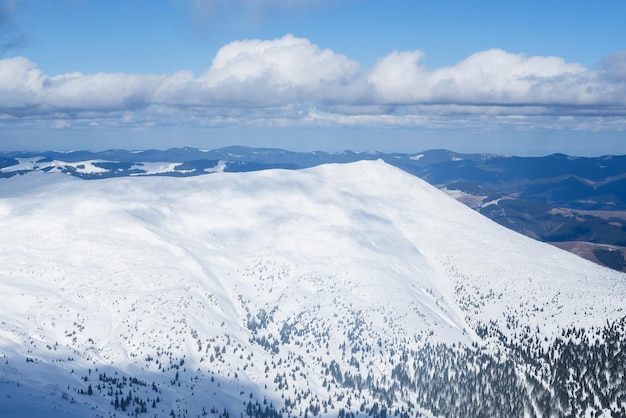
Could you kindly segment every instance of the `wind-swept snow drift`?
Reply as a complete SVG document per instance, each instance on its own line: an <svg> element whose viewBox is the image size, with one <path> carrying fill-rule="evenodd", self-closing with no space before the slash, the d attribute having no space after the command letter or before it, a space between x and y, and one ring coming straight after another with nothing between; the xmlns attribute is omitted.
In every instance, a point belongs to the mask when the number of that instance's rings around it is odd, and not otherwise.
<svg viewBox="0 0 626 418"><path fill-rule="evenodd" d="M481 414L543 415L547 409L556 415L591 410L619 411L624 382L607 378L606 387L621 387L605 402L583 386L559 391L558 361L565 353L559 341L571 341L585 353L615 340L616 351L623 343L623 301L626 295L626 277L500 227L424 182L381 161L322 166L300 171L271 170L251 173L225 173L189 178L155 177L86 181L62 175L35 173L0 181L0 295L0 379L1 407L17 414L58 411L60 416L131 414L151 416L247 415L262 416L365 414ZM576 389L591 401L573 407L566 402Z"/></svg>

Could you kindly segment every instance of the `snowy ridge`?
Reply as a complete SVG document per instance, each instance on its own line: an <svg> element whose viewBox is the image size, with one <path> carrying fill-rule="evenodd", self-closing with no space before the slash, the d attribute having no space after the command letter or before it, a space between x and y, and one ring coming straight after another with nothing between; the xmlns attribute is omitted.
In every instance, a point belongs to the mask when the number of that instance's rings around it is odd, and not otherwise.
<svg viewBox="0 0 626 418"><path fill-rule="evenodd" d="M594 330L624 318L626 277L501 227L419 179L381 161L364 161L345 165L326 165L299 171L273 170L182 178L162 177L129 177L86 182L69 176L34 173L0 181L0 226L3 232L0 255L0 290L5 301L0 307L0 391L12 397L0 399L0 407L17 411L49 411L54 404L61 416L109 416L122 412L121 401L131 389L133 396L123 413L200 416L214 407L217 414L267 416L253 412L255 402L285 416L296 416L306 409L309 415L336 416L347 411L380 413L382 406L409 414L447 415L409 382L425 365L412 359L429 358L431 347L446 351L437 358L475 348L495 356L515 356L513 343L532 331L546 348L572 327ZM518 415L541 415L541 408L528 397ZM542 378L539 370L517 364L517 372ZM467 370L481 371L480 360L471 358ZM487 365L498 369L501 359Z"/></svg>
<svg viewBox="0 0 626 418"><path fill-rule="evenodd" d="M202 163L209 166L199 169L183 162L169 161L141 161L133 163L99 159L91 159L75 161L52 160L43 156L15 158L12 164L0 168L0 175L10 177L16 174L23 174L35 171L40 172L55 173L60 172L87 179L99 179L111 177L164 175L179 176L195 175L225 171L226 161L216 161L216 165L210 165L212 161L206 161ZM134 155L140 152L129 152Z"/></svg>
<svg viewBox="0 0 626 418"><path fill-rule="evenodd" d="M30 158L16 158L17 164L0 168L0 172L6 173L10 173L22 171L56 171L71 170L79 174L100 174L108 172L108 170L97 165L110 162L109 161L101 160L88 160L77 162L69 162L54 160L51 161L47 160L43 157L32 157Z"/></svg>

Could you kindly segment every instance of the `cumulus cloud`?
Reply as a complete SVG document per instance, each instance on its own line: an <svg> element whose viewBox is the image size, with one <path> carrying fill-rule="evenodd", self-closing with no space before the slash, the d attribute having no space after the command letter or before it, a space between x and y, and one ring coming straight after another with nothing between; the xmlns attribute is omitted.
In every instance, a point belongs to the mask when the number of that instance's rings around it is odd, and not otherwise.
<svg viewBox="0 0 626 418"><path fill-rule="evenodd" d="M21 109L37 105L39 101L38 94L42 89L47 77L37 68L36 64L22 57L13 58L0 60L0 108L5 112L9 113L13 110Z"/></svg>
<svg viewBox="0 0 626 418"><path fill-rule="evenodd" d="M115 73L99 73L91 75L87 75L80 73L72 73L48 78L41 93L43 105L56 110L80 110L87 109L99 111L123 110L132 110L144 107L151 103L151 97L154 91L167 76L161 75L150 75Z"/></svg>
<svg viewBox="0 0 626 418"><path fill-rule="evenodd" d="M252 79L265 78L273 84L300 86L311 85L318 86L322 83L334 82L340 80L345 80L353 75L358 67L357 63L342 55L337 54L328 49L323 50L312 44L307 39L297 38L290 34L281 38L269 41L251 40L233 42L220 49L207 72L200 77L200 81L208 85L213 86L232 81L239 82L248 81Z"/></svg>
<svg viewBox="0 0 626 418"><path fill-rule="evenodd" d="M288 35L272 40L247 40L231 42L218 51L207 70L197 77L186 69L172 74L70 73L51 77L42 72L34 62L22 57L0 60L0 118L16 120L50 119L67 121L72 127L82 124L87 126L109 124L145 126L175 124L206 126L238 125L243 126L257 125L278 126L300 124L309 125L412 126L477 125L490 123L494 126L537 126L540 120L543 127L576 126L582 129L623 126L626 115L626 53L618 53L605 59L602 71L595 71L557 57L526 56L496 49L479 52L454 65L432 69L422 65L423 53L419 51L395 51L384 57L370 69L364 69L355 61L346 56L318 46L305 39ZM606 116L613 116L613 121L602 120Z"/></svg>
<svg viewBox="0 0 626 418"><path fill-rule="evenodd" d="M253 40L238 41L227 44L218 51L210 67L199 77L195 80L189 72L178 73L166 80L156 94L155 100L172 104L242 106L278 106L302 102L321 102L337 100L337 94L342 94L342 100L349 99L349 92L356 80L359 69L358 63L328 49L322 49L307 40L289 35L269 41Z"/></svg>
<svg viewBox="0 0 626 418"><path fill-rule="evenodd" d="M16 116L55 112L132 110L141 107L147 106L153 93L166 76L117 73L100 73L89 75L78 73L70 73L52 77L46 76L31 60L21 57L0 60L0 111Z"/></svg>
<svg viewBox="0 0 626 418"><path fill-rule="evenodd" d="M369 75L368 80L374 85L380 101L387 103L410 104L454 104L523 106L528 105L552 106L556 105L571 106L618 104L625 105L624 98L614 94L614 87L599 80L598 75L576 63L567 63L559 57L526 56L521 54L514 54L497 49L476 53L455 65L431 70L421 65L422 53L418 51L394 52L379 61Z"/></svg>

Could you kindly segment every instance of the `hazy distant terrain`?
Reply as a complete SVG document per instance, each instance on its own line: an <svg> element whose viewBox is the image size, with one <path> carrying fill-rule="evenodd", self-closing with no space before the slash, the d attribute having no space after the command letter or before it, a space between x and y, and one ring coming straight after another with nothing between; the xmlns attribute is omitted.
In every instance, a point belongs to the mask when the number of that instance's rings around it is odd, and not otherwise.
<svg viewBox="0 0 626 418"><path fill-rule="evenodd" d="M617 270L626 271L626 156L608 156L592 158L575 157L557 154L544 157L511 157L488 154L461 154L443 150L433 150L415 154L386 154L373 151L365 153L346 151L337 153L315 152L300 153L277 149L259 149L243 147L230 147L216 150L201 150L193 148L177 148L164 151L155 150L137 151L112 150L94 153L85 151L28 153L20 152L0 154L0 177L9 177L35 170L50 172L60 171L86 179L98 179L111 177L155 175L174 176L193 176L220 171L233 172L254 171L272 168L300 169L327 163L340 163L381 159L429 182L486 216L509 228L539 240L551 243L593 261Z"/></svg>

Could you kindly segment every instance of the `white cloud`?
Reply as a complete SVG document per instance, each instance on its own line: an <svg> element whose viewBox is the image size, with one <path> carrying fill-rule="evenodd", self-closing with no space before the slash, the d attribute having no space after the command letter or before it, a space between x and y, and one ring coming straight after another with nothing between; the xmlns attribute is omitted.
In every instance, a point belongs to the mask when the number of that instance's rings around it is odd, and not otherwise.
<svg viewBox="0 0 626 418"><path fill-rule="evenodd" d="M200 81L210 87L230 82L240 83L258 79L262 79L278 86L289 86L298 87L311 85L316 87L323 83L331 83L347 79L354 75L358 67L357 63L342 55L337 54L327 49L321 49L306 39L287 35L281 38L269 41L251 40L233 42L220 49L207 72L200 77Z"/></svg>
<svg viewBox="0 0 626 418"><path fill-rule="evenodd" d="M318 46L305 39L288 35L272 40L247 40L232 42L221 48L206 71L197 77L185 69L174 74L72 73L51 77L43 73L34 63L23 57L0 60L0 119L28 123L38 119L63 121L73 126L236 126L333 125L364 126L499 126L586 127L614 129L623 126L626 115L626 53L619 53L607 58L602 71L594 71L556 57L527 56L496 49L476 53L455 65L430 69L421 64L423 53L419 51L392 52L367 70L348 57ZM570 115L574 120L559 118Z"/></svg>
<svg viewBox="0 0 626 418"><path fill-rule="evenodd" d="M116 73L100 73L89 75L78 73L72 73L46 79L45 87L42 92L43 102L52 109L76 110L91 109L89 110L104 111L125 109L129 110L144 107L150 104L152 94L166 77L162 75L151 75Z"/></svg>
<svg viewBox="0 0 626 418"><path fill-rule="evenodd" d="M367 79L375 86L380 101L384 103L409 104L468 104L481 106L486 105L512 105L516 106L537 105L545 106L556 105L572 106L593 105L599 106L608 104L624 106L626 102L623 97L614 94L615 86L605 83L599 79L597 74L576 63L567 63L559 57L526 56L521 54L512 54L496 48L474 54L456 65L430 70L420 64L423 55L420 51L393 52L378 62Z"/></svg>
<svg viewBox="0 0 626 418"><path fill-rule="evenodd" d="M54 112L83 111L110 111L143 107L150 104L152 94L166 77L162 75L153 75L114 73L100 73L89 75L78 73L70 73L52 77L47 76L32 62L22 57L0 60L0 112L19 116Z"/></svg>
<svg viewBox="0 0 626 418"><path fill-rule="evenodd" d="M37 94L42 90L47 77L38 69L34 63L22 57L5 59L0 60L0 108L6 112L12 109L20 109L38 104Z"/></svg>
<svg viewBox="0 0 626 418"><path fill-rule="evenodd" d="M207 71L195 80L189 72L178 73L167 79L158 91L155 100L173 104L243 106L280 106L298 102L322 102L336 99L338 91L345 90L343 100L347 99L347 86L355 83L359 68L358 63L328 49L322 49L305 39L287 35L281 38L266 41L258 40L235 41L226 45L219 50Z"/></svg>

